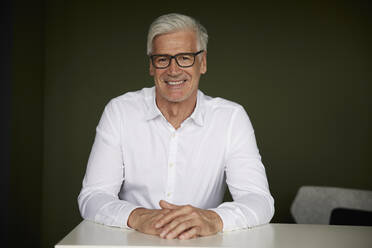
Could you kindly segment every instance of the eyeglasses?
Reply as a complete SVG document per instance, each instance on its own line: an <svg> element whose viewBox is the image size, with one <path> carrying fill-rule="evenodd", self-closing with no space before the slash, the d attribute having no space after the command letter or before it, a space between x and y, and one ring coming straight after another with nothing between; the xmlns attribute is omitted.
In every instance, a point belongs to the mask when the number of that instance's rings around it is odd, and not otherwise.
<svg viewBox="0 0 372 248"><path fill-rule="evenodd" d="M199 54L205 51L201 50L195 53L180 53L173 56L166 54L158 54L152 55L150 56L153 66L158 69L164 69L170 66L171 60L174 59L179 67L185 68L193 66L195 62L195 57Z"/></svg>

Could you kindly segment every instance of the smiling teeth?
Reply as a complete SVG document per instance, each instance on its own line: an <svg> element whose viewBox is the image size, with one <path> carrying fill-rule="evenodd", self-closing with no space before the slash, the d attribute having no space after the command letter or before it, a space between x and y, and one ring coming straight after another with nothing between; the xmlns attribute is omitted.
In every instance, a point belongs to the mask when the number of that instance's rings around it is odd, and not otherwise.
<svg viewBox="0 0 372 248"><path fill-rule="evenodd" d="M173 85L178 85L183 83L185 81L181 81L173 82L168 81L168 84Z"/></svg>

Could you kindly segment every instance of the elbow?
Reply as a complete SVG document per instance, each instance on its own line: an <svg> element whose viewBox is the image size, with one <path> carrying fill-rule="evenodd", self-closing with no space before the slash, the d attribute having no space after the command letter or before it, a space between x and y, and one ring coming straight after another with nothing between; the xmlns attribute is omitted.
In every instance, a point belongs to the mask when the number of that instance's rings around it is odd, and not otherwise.
<svg viewBox="0 0 372 248"><path fill-rule="evenodd" d="M84 194L83 190L82 190L79 195L77 199L79 211L82 218L85 219L91 219L88 214L87 207L88 202L89 198L89 196L88 194Z"/></svg>
<svg viewBox="0 0 372 248"><path fill-rule="evenodd" d="M270 195L267 200L268 204L268 209L267 222L268 224L271 221L274 216L275 212L275 204L274 204L275 202L272 196Z"/></svg>
<svg viewBox="0 0 372 248"><path fill-rule="evenodd" d="M262 205L260 213L260 217L257 218L260 225L261 224L269 224L272 219L274 215L275 211L274 200L272 196L270 195L268 196L264 196L264 200L263 198L262 201L261 205Z"/></svg>
<svg viewBox="0 0 372 248"><path fill-rule="evenodd" d="M247 216L246 223L247 223L247 227L251 227L270 223L274 215L275 210L274 205L274 200L270 194L249 194L235 202L237 203L242 207L240 208L243 212L243 216Z"/></svg>
<svg viewBox="0 0 372 248"><path fill-rule="evenodd" d="M251 212L254 213L255 221L256 223L252 226L258 225L269 224L273 217L275 212L274 201L273 197L270 195L255 195L257 196L253 198L255 199L251 199ZM255 201L255 204L253 204L253 201Z"/></svg>

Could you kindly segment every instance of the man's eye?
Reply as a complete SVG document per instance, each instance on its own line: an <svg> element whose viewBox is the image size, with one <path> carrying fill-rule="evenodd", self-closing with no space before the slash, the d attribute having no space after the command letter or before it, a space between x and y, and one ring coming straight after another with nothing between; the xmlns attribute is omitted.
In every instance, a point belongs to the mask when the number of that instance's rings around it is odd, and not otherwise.
<svg viewBox="0 0 372 248"><path fill-rule="evenodd" d="M167 62L168 59L165 57L159 57L158 59L157 57L157 62Z"/></svg>
<svg viewBox="0 0 372 248"><path fill-rule="evenodd" d="M190 60L192 58L189 56L183 56L180 58L184 61Z"/></svg>

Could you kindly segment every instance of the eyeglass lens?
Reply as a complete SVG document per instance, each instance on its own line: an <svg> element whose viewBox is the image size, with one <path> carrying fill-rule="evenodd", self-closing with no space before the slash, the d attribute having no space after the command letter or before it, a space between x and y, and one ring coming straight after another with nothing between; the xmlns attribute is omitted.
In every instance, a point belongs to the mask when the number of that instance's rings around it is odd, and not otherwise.
<svg viewBox="0 0 372 248"><path fill-rule="evenodd" d="M175 56L175 59L178 65L182 67L188 67L193 65L194 61L194 54L180 54ZM168 67L171 61L171 56L169 55L158 55L160 56L155 56L153 57L154 65L159 68L163 68Z"/></svg>

